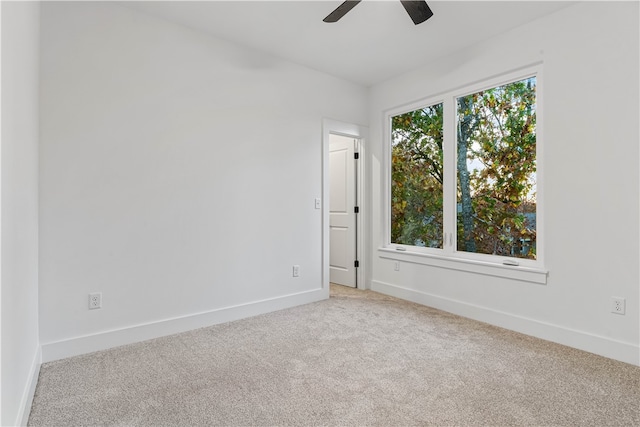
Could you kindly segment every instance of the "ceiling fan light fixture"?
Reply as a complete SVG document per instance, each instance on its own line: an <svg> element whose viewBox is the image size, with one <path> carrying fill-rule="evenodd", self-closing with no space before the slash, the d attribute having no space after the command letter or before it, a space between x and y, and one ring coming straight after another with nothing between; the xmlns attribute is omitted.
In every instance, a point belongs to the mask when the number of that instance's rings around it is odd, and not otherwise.
<svg viewBox="0 0 640 427"><path fill-rule="evenodd" d="M411 18L415 25L417 25L427 20L434 15L425 0L399 0ZM346 0L327 16L323 20L324 22L331 23L337 22L339 20L347 13L357 5L362 0Z"/></svg>

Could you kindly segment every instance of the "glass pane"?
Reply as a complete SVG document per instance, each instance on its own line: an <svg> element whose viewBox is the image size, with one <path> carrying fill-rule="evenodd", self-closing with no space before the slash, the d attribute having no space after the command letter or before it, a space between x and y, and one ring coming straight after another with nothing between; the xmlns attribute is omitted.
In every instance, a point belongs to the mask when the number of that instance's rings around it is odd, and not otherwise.
<svg viewBox="0 0 640 427"><path fill-rule="evenodd" d="M443 128L442 103L392 117L391 208L391 242L416 246L442 248L443 244Z"/></svg>
<svg viewBox="0 0 640 427"><path fill-rule="evenodd" d="M536 259L536 78L527 79L457 98L457 250L512 257Z"/></svg>

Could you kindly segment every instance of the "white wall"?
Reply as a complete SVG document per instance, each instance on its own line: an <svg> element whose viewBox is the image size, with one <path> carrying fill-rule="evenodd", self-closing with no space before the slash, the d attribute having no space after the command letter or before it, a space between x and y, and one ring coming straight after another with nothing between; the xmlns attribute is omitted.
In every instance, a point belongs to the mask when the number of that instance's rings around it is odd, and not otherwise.
<svg viewBox="0 0 640 427"><path fill-rule="evenodd" d="M314 209L314 198L322 195L322 117L357 123L367 122L366 89L302 67L247 50L115 4L86 2L42 4L40 203L41 208L40 301L41 337L44 361L329 297L327 289L322 289L322 211ZM88 311L87 302L89 292L103 293L103 309ZM300 278L291 277L293 264L301 265Z"/></svg>
<svg viewBox="0 0 640 427"><path fill-rule="evenodd" d="M432 65L376 86L372 89L370 111L373 221L372 232L372 288L467 316L639 365L639 201L639 38L637 2L586 2L568 8L438 61ZM549 272L547 284L543 285L435 268L417 264L403 263L400 272L393 271L393 260L380 258L376 249L382 245L383 214L382 133L381 118L385 110L540 61L544 63L542 164L544 172L545 263ZM627 314L623 316L610 313L610 296L626 296Z"/></svg>
<svg viewBox="0 0 640 427"><path fill-rule="evenodd" d="M38 334L38 53L39 4L33 2L2 2L1 43L2 102L0 163L1 173L1 220L0 224L1 246L1 288L1 403L2 413L0 421L1 425L14 425L25 423L32 398L40 362Z"/></svg>

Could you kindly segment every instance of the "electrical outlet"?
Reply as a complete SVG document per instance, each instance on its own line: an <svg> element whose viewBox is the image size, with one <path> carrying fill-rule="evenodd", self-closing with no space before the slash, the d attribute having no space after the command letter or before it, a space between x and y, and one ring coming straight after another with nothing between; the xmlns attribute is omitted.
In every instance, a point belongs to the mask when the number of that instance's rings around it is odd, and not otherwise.
<svg viewBox="0 0 640 427"><path fill-rule="evenodd" d="M611 300L611 312L614 313L624 315L625 313L625 298L619 297L612 297Z"/></svg>
<svg viewBox="0 0 640 427"><path fill-rule="evenodd" d="M395 271L399 271L400 269L400 263L399 261L395 261L394 264L394 269Z"/></svg>
<svg viewBox="0 0 640 427"><path fill-rule="evenodd" d="M90 293L89 296L89 308L90 310L95 309L99 309L101 308L102 300L102 295L99 291L98 293Z"/></svg>
<svg viewBox="0 0 640 427"><path fill-rule="evenodd" d="M292 273L293 277L299 277L300 273L300 266L298 265L294 265L293 268Z"/></svg>

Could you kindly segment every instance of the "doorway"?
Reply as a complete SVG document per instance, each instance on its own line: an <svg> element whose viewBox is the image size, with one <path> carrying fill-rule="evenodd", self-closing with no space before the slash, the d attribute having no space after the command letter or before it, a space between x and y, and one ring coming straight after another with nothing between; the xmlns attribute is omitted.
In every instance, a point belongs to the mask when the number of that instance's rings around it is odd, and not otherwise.
<svg viewBox="0 0 640 427"><path fill-rule="evenodd" d="M364 164L367 134L367 128L357 125L325 119L323 123L323 193L322 197L325 201L323 209L323 286L329 297L329 286L331 282L359 289L366 289L366 236L364 232L367 222L367 213L365 194L366 185Z"/></svg>
<svg viewBox="0 0 640 427"><path fill-rule="evenodd" d="M357 284L358 255L357 234L357 222L359 208L357 204L357 189L358 181L357 172L359 157L358 145L359 141L352 137L334 134L330 134L329 139L329 237L330 243L329 256L330 282L336 284L355 288Z"/></svg>

